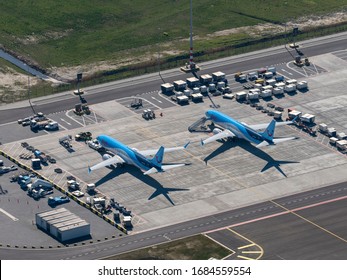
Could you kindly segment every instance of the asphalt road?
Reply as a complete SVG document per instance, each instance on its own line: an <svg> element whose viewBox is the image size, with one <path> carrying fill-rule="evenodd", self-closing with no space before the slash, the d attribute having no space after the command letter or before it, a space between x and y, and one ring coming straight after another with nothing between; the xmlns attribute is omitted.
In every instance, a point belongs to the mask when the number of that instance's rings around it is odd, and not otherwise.
<svg viewBox="0 0 347 280"><path fill-rule="evenodd" d="M227 73L233 73L277 64L292 61L292 57L285 48L282 46L269 49L217 60L200 64L202 69L198 75L220 71ZM133 96L147 92L155 91L159 90L162 81L157 73L151 74L87 88L86 89L87 94L86 98L89 104L93 104L116 99ZM300 42L302 52L308 57L340 50L345 49L347 44L347 32ZM65 93L53 97L50 102L35 106L35 110L48 114L62 111L73 108L78 99L70 93ZM17 109L13 110L0 110L0 124L16 121L19 115L25 117L33 114L31 109L29 106ZM170 82L181 79L185 80L186 78L191 76L191 74L186 74L177 69L163 71L161 74L165 81ZM294 55L293 49L292 54Z"/></svg>
<svg viewBox="0 0 347 280"><path fill-rule="evenodd" d="M266 259L280 258L274 256L287 254L286 256L291 259L308 259L313 258L326 259L324 254L313 255L313 250L317 252L327 252L327 248L334 246L340 250L339 258L346 259L346 241L340 241L334 244L330 241L325 244L323 238L319 237L322 231L315 231L308 227L303 239L300 235L303 231L297 230L295 238L290 236L294 233L289 229L283 230L283 225L291 224L290 228L294 229L298 222L287 214L298 213L317 221L321 220L328 221L324 218L328 215L335 218L334 222L335 226L331 230L346 239L346 223L341 220L336 228L336 217L346 217L347 182L334 185L290 196L273 201L269 201L222 213L197 219L166 227L132 235L117 239L76 247L53 249L24 249L0 248L0 259L97 259L173 240L202 233L230 228L234 228L238 231L243 231L252 236L251 240L257 240L266 250ZM311 246L309 251L302 250L312 239L321 242L315 247ZM276 238L269 238L272 232L280 232L282 236ZM269 221L263 230L261 225L254 223L260 221ZM294 249L288 240L299 243ZM325 204L323 212L319 207ZM284 243L288 244L288 248L283 248ZM334 207L335 199L339 203ZM276 217L275 221L270 218ZM282 239L287 241L282 243Z"/></svg>

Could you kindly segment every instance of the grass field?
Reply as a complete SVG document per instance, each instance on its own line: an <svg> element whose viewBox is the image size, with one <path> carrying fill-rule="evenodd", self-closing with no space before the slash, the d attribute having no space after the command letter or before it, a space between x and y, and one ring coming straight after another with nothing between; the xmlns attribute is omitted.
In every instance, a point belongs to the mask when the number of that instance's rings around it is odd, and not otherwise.
<svg viewBox="0 0 347 280"><path fill-rule="evenodd" d="M44 68L77 65L99 61L117 61L151 53L157 53L156 44L170 42L179 50L189 48L189 41L179 41L189 37L189 0L154 0L150 1L134 0L87 0L54 1L50 0L19 0L17 1L3 1L0 5L0 42L5 48L16 52L36 62ZM324 14L334 11L342 10L346 11L347 5L346 0L293 0L289 1L261 0L246 1L242 0L231 0L215 1L201 0L193 2L194 12L194 34L201 38L195 45L195 50L199 51L247 40L250 34L237 34L207 40L203 40L207 35L217 31L244 26L252 26L264 22L279 23L302 16L314 14Z"/></svg>
<svg viewBox="0 0 347 280"><path fill-rule="evenodd" d="M123 254L107 258L113 260L207 260L212 257L217 259L221 259L231 254L232 252L214 242L208 238L202 235L198 235L175 241L169 242L164 244L142 249L128 253Z"/></svg>

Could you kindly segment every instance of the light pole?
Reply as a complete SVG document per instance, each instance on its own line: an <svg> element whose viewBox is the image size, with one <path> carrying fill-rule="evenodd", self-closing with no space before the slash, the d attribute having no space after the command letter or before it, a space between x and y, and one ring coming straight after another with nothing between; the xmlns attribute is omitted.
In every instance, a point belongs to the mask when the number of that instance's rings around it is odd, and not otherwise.
<svg viewBox="0 0 347 280"><path fill-rule="evenodd" d="M161 75L160 68L160 45L162 40L159 40L158 47L158 73L160 77L163 82L164 84L165 82L165 81ZM158 38L161 38L162 35L167 37L168 35L168 33L167 32L163 32L163 34L160 34L160 28L158 28L159 32L159 36L161 36Z"/></svg>
<svg viewBox="0 0 347 280"><path fill-rule="evenodd" d="M31 102L30 95L30 78L29 74L30 76L29 67L26 63L27 69L28 67L27 73L28 71L28 90L27 92L28 96L28 100L31 108L34 114L35 116L36 114L35 110Z"/></svg>

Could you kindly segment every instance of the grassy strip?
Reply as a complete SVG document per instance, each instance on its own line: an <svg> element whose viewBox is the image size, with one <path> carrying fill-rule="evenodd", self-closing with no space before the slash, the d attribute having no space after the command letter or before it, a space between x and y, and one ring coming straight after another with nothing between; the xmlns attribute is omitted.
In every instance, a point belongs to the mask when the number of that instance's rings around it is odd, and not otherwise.
<svg viewBox="0 0 347 280"><path fill-rule="evenodd" d="M165 32L168 36L165 40L174 43L183 38L187 38L189 34L189 1L155 0L150 1L136 0L102 0L75 0L65 1L45 0L2 1L0 12L0 41L6 49L18 53L39 65L43 68L81 65L105 60L114 61L121 61L125 57L131 59L138 48L149 48L164 41L161 35ZM314 14L319 15L346 9L347 5L345 0L293 0L289 1L255 0L250 1L238 0L218 1L200 0L193 3L194 34L203 37L217 31L244 26L253 26L260 23L273 23L280 24L291 19ZM211 45L204 49L217 46L229 42L218 42L211 40Z"/></svg>
<svg viewBox="0 0 347 280"><path fill-rule="evenodd" d="M138 250L128 253L118 255L106 258L106 259L111 260L207 260L212 257L217 259L221 259L232 253L232 252L223 247L206 237L201 235L190 237L184 239L163 244L151 247Z"/></svg>
<svg viewBox="0 0 347 280"><path fill-rule="evenodd" d="M271 37L254 40L245 40L233 45L228 45L223 47L208 49L205 51L196 51L194 59L197 63L210 60L258 50L270 47L281 45L288 43L288 36L283 34L276 37L277 38ZM120 68L115 70L97 73L93 76L83 81L83 87L85 87L112 81L154 72L158 72L158 61L152 61L150 62L144 63ZM347 24L323 28L319 28L300 34L296 37L296 41L304 40L336 33L340 32L347 31ZM160 65L160 69L163 70L180 67L184 65L188 61L189 57L188 53L184 55L168 57L161 59ZM75 89L77 85L71 84L48 90L46 88L45 92L56 92ZM42 89L38 89L34 87L31 89L39 96Z"/></svg>
<svg viewBox="0 0 347 280"><path fill-rule="evenodd" d="M258 50L270 47L287 44L290 37L283 34L275 37L270 37L258 39L257 40L243 39L238 36L234 41L234 44L221 46L217 48L211 48L214 43L210 43L210 49L204 49L206 46L202 43L195 48L195 62L201 62ZM91 77L89 77L82 82L82 87L85 87L136 76L149 73L158 72L158 60L151 60L153 61L127 66L114 70L96 73ZM31 98L49 95L60 92L72 90L76 89L76 84L65 85L61 85L57 87L53 87L49 84L45 82L41 82L36 85L31 87ZM347 24L343 24L339 25L322 28L312 29L300 34L296 37L296 41L304 40L336 33L340 32L347 31ZM160 69L163 70L181 67L188 61L189 57L188 53L184 55L174 56L169 56L161 59L160 65ZM7 102L12 102L27 98L27 94L22 94L14 100L10 98L5 100ZM227 40L233 41L231 38Z"/></svg>

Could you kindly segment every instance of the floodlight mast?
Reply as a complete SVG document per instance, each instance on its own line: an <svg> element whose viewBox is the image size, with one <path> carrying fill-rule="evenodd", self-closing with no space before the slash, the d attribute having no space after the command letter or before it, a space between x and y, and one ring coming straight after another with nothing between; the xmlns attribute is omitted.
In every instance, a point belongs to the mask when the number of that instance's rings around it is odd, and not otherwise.
<svg viewBox="0 0 347 280"><path fill-rule="evenodd" d="M193 28L192 11L192 0L190 0L190 69L194 69L195 67L195 65L193 61Z"/></svg>

